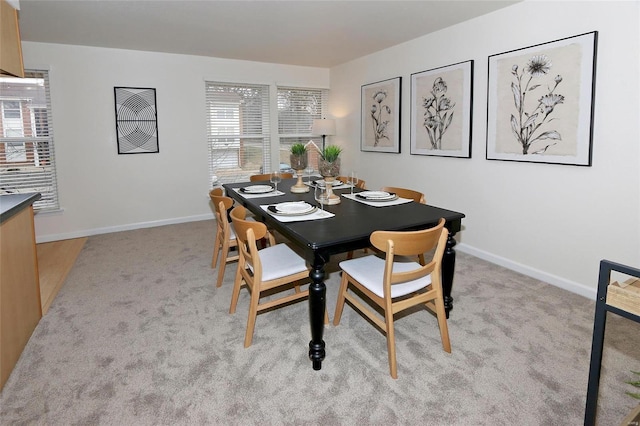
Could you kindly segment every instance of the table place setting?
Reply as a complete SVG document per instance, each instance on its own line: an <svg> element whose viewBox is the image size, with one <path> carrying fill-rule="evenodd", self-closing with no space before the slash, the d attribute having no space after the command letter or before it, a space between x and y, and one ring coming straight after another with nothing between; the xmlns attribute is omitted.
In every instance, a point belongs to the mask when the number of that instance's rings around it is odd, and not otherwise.
<svg viewBox="0 0 640 426"><path fill-rule="evenodd" d="M352 187L353 185L349 184L349 183L337 180L335 180L332 185L332 189L347 189ZM304 184L312 187L318 186L322 188L326 186L324 181L325 180L322 179L318 180L314 180L306 182L304 182Z"/></svg>
<svg viewBox="0 0 640 426"><path fill-rule="evenodd" d="M333 217L336 215L332 213L324 210L303 201L298 201L296 202L286 202L275 204L261 205L261 208L277 219L282 222L287 222L304 221L322 219Z"/></svg>
<svg viewBox="0 0 640 426"><path fill-rule="evenodd" d="M342 194L343 197L375 207L383 207L404 204L414 201L411 199L398 197L397 194L384 191L362 191L351 194Z"/></svg>
<svg viewBox="0 0 640 426"><path fill-rule="evenodd" d="M250 186L239 188L234 188L234 190L240 194L245 198L259 198L277 196L284 195L285 193L276 189L272 186L268 185L248 185Z"/></svg>

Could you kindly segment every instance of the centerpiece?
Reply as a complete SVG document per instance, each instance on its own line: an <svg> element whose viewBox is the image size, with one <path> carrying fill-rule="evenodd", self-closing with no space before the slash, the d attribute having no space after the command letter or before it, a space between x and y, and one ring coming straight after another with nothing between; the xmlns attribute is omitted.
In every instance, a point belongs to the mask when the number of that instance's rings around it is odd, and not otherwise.
<svg viewBox="0 0 640 426"><path fill-rule="evenodd" d="M308 162L308 158L306 146L301 143L296 143L291 146L290 151L290 161L292 169L296 170L297 178L297 183L291 187L291 192L296 193L304 193L309 192L309 187L303 183L302 179L304 170L307 166Z"/></svg>
<svg viewBox="0 0 640 426"><path fill-rule="evenodd" d="M318 168L320 173L323 177L325 184L325 193L324 197L327 204L331 205L340 203L340 197L334 194L332 190L332 186L337 176L339 176L340 170L340 158L339 156L343 149L335 145L328 145L320 153L321 157L318 162Z"/></svg>

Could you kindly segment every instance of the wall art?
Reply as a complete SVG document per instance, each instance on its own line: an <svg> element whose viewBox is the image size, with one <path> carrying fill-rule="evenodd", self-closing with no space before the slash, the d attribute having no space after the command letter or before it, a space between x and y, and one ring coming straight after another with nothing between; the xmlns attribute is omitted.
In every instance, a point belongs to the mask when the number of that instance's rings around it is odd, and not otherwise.
<svg viewBox="0 0 640 426"><path fill-rule="evenodd" d="M594 101L597 31L490 56L488 62L487 159L587 166L591 166L592 142L592 128Z"/></svg>
<svg viewBox="0 0 640 426"><path fill-rule="evenodd" d="M118 154L159 153L157 120L156 90L152 88L142 88L114 87L115 101L116 127L118 150Z"/></svg>
<svg viewBox="0 0 640 426"><path fill-rule="evenodd" d="M412 74L411 79L411 136L410 153L420 155L471 158L471 133L473 78L473 60L468 61Z"/></svg>
<svg viewBox="0 0 640 426"><path fill-rule="evenodd" d="M400 153L400 122L401 88L401 76L390 79L361 86L361 151Z"/></svg>

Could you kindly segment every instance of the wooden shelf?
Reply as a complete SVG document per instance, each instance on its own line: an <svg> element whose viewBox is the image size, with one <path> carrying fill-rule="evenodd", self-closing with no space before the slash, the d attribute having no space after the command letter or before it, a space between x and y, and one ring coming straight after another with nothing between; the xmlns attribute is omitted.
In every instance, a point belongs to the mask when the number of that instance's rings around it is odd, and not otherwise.
<svg viewBox="0 0 640 426"><path fill-rule="evenodd" d="M640 269L635 268L605 260L601 260L600 266L594 323L592 347L584 422L585 426L596 425L597 405L605 331L607 313L611 312L636 322L640 323L640 273ZM633 277L622 284L611 282L611 275L613 271Z"/></svg>

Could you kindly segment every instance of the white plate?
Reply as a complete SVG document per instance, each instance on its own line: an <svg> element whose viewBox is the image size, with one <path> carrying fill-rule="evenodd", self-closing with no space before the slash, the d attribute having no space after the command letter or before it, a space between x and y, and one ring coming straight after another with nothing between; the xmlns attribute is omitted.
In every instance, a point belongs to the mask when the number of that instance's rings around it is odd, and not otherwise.
<svg viewBox="0 0 640 426"><path fill-rule="evenodd" d="M301 214L309 212L313 210L315 207L305 202L285 202L276 205L275 208L279 213L288 214Z"/></svg>
<svg viewBox="0 0 640 426"><path fill-rule="evenodd" d="M247 193L256 194L265 193L273 191L273 187L269 185L253 185L242 188L241 191Z"/></svg>
<svg viewBox="0 0 640 426"><path fill-rule="evenodd" d="M393 195L388 192L382 191L363 191L358 193L359 196L364 198L371 199L384 199L389 198Z"/></svg>
<svg viewBox="0 0 640 426"><path fill-rule="evenodd" d="M332 184L332 188L335 187L339 186L346 185L345 183L339 180L334 180ZM316 180L315 183L317 185L321 187L327 186L326 185L324 180Z"/></svg>

